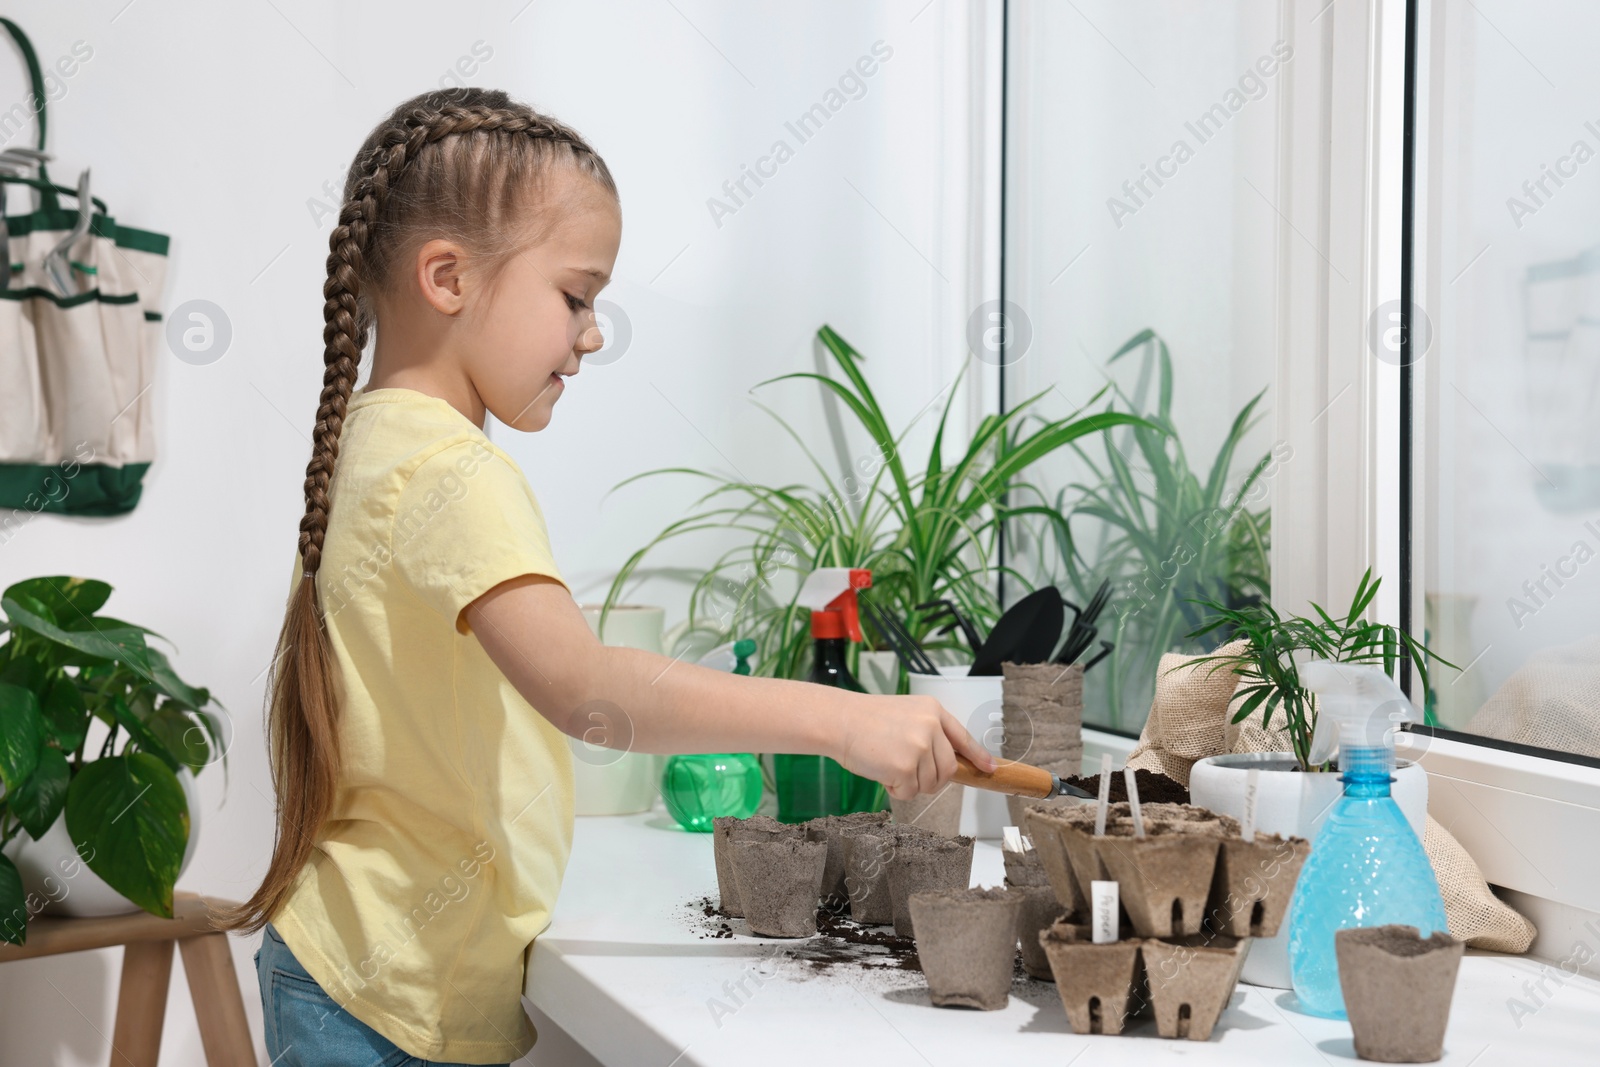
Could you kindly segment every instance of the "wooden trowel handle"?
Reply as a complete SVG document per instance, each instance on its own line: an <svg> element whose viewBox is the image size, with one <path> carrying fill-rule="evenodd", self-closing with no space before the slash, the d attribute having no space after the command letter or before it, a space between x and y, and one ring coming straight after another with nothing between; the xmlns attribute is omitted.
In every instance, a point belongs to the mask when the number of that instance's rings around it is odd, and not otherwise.
<svg viewBox="0 0 1600 1067"><path fill-rule="evenodd" d="M985 790L1013 795L1037 798L1047 798L1055 795L1055 776L1044 769L1013 761L997 760L998 765L994 773L985 773L963 756L957 755L958 768L953 778L954 782Z"/></svg>

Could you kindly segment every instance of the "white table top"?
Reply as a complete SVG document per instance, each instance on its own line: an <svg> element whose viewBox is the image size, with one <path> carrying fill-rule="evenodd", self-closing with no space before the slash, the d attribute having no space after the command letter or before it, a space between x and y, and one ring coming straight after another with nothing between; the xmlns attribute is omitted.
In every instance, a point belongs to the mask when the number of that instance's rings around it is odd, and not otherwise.
<svg viewBox="0 0 1600 1067"><path fill-rule="evenodd" d="M1160 1039L1147 1019L1125 1036L1074 1036L1052 984L1019 980L1006 1009L991 1012L934 1008L919 973L839 965L822 972L783 951L803 943L750 937L742 920L729 920L736 937L707 938L710 922L689 904L717 894L710 834L685 833L659 808L636 816L578 818L572 857L552 923L532 949L525 990L529 998L600 1061L615 1065L778 1067L789 1064L954 1065L1139 1065L1174 1058L1233 1066L1357 1063L1347 1023L1301 1015L1289 1007L1293 994L1241 984L1208 1042ZM1459 974L1443 1065L1544 1067L1600 1063L1600 982L1567 975L1541 960L1468 951ZM979 840L974 855L974 884L1001 885L1004 871L997 843ZM1540 1007L1518 1019L1507 1004L1512 997ZM1549 966L1543 994L1534 986Z"/></svg>

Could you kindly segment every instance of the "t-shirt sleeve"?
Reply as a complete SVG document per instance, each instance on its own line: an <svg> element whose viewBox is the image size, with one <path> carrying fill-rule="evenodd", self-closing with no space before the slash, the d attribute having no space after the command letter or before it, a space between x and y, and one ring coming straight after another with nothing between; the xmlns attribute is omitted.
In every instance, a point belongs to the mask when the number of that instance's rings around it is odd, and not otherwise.
<svg viewBox="0 0 1600 1067"><path fill-rule="evenodd" d="M399 495L390 541L397 575L423 603L454 623L459 633L471 632L461 611L481 595L505 581L525 575L545 575L566 585L555 564L543 515L530 486L516 466L481 441L471 440L447 446L417 467Z"/></svg>

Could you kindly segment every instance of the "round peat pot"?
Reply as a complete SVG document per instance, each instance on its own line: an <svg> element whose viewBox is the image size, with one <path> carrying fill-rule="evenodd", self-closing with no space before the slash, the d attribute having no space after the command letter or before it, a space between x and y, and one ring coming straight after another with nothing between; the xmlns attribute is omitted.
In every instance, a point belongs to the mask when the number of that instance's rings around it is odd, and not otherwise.
<svg viewBox="0 0 1600 1067"><path fill-rule="evenodd" d="M1002 852L1005 875L1005 884L1008 888L1024 886L1048 886L1050 883L1037 850L1030 848L1020 852L1006 850Z"/></svg>
<svg viewBox="0 0 1600 1067"><path fill-rule="evenodd" d="M725 816L713 818L713 840L714 860L719 892L719 913L729 917L743 917L737 883L733 872L731 843L737 840L764 840L787 837L800 838L804 833L796 827L781 823L767 816L756 815L746 819Z"/></svg>
<svg viewBox="0 0 1600 1067"><path fill-rule="evenodd" d="M960 827L965 787L951 782L936 794L919 794L907 799L889 798L894 823L928 830L947 838L957 837Z"/></svg>
<svg viewBox="0 0 1600 1067"><path fill-rule="evenodd" d="M746 920L755 936L779 938L812 937L817 931L816 916L827 851L826 842L789 837L764 840L734 840L731 846L732 866Z"/></svg>
<svg viewBox="0 0 1600 1067"><path fill-rule="evenodd" d="M1063 917L1063 909L1050 885L1025 886L1008 886L1008 891L1020 899L1017 922L1017 931L1024 970L1033 978L1052 982L1056 979L1039 936Z"/></svg>
<svg viewBox="0 0 1600 1067"><path fill-rule="evenodd" d="M1422 939L1414 926L1390 925L1337 930L1335 942L1341 988L1357 1054L1363 1059L1398 1063L1431 1062L1440 1059L1455 983L1465 944L1440 931Z"/></svg>
<svg viewBox="0 0 1600 1067"><path fill-rule="evenodd" d="M970 837L940 838L925 834L911 835L901 834L893 841L893 853L889 861L889 884L895 933L901 937L914 936L914 921L909 908L909 897L918 892L943 889L966 889L970 883L974 839Z"/></svg>
<svg viewBox="0 0 1600 1067"><path fill-rule="evenodd" d="M1016 957L1019 898L1003 889L965 888L912 893L908 903L914 922L918 955L933 1005L998 1010L1007 1006Z"/></svg>
<svg viewBox="0 0 1600 1067"><path fill-rule="evenodd" d="M887 925L893 921L893 909L888 880L889 861L893 854L894 830L888 827L868 829L848 829L843 836L846 893L849 900L852 920L863 925Z"/></svg>
<svg viewBox="0 0 1600 1067"><path fill-rule="evenodd" d="M822 899L834 905L847 899L845 859L845 838L847 834L881 827L887 824L889 813L884 811L822 816L801 824L809 838L826 841L827 857L821 890Z"/></svg>
<svg viewBox="0 0 1600 1067"><path fill-rule="evenodd" d="M1302 772L1291 753L1236 753L1203 758L1192 766L1189 785L1194 804L1237 818L1243 818L1249 769L1259 768L1256 814L1256 832L1303 838L1314 845L1315 835L1344 790L1338 772ZM1286 932L1253 940L1242 970L1242 980L1255 985L1281 989L1292 989ZM1427 811L1427 774L1419 764L1401 759L1392 778L1391 794L1420 841L1425 834Z"/></svg>

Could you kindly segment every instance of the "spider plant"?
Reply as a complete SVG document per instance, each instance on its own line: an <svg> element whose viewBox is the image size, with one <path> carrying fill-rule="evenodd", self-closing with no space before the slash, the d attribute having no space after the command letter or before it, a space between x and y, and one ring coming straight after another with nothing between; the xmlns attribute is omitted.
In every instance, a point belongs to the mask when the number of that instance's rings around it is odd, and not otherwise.
<svg viewBox="0 0 1600 1067"><path fill-rule="evenodd" d="M1234 699L1243 698L1232 722L1241 723L1259 710L1262 728L1270 728L1274 713L1281 710L1292 750L1302 771L1330 769L1328 763L1312 765L1309 758L1317 717L1312 695L1300 684L1297 657L1380 665L1392 679L1399 663L1408 659L1415 669L1423 692L1428 690L1427 659L1458 669L1398 627L1366 621L1361 617L1376 596L1382 580L1373 578L1369 568L1363 575L1346 614L1337 620L1315 602L1311 605L1317 617L1282 616L1266 601L1238 608L1203 599L1196 603L1210 611L1209 621L1190 636L1197 637L1223 630L1247 643L1242 653L1205 656L1190 663L1213 663L1212 671L1226 667L1240 678Z"/></svg>
<svg viewBox="0 0 1600 1067"><path fill-rule="evenodd" d="M1275 457L1269 452L1252 465L1235 488L1228 485L1242 440L1259 419L1260 393L1239 409L1219 449L1204 472L1193 469L1172 419L1173 378L1170 348L1154 331L1146 329L1133 336L1109 357L1108 366L1133 353L1141 355L1140 371L1132 395L1113 384L1118 401L1130 411L1142 412L1145 423L1099 439L1104 454L1098 459L1080 444L1073 444L1089 475L1058 493L1054 508L1037 509L1037 514L1062 516L1051 523L1064 585L1086 599L1105 577L1111 579L1118 593L1108 622L1115 648L1095 684L1103 686L1110 726L1138 728L1152 697L1160 655L1170 651L1204 652L1220 643L1218 631L1191 632L1203 621L1192 601L1207 596L1237 608L1269 596L1270 511L1249 507ZM1154 411L1143 410L1152 383L1157 393ZM1093 525L1087 538L1074 531L1086 520Z"/></svg>
<svg viewBox="0 0 1600 1067"><path fill-rule="evenodd" d="M956 636L932 640L929 635L941 623L935 611L918 611L916 605L947 598L982 628L991 625L1001 611L993 587L997 569L992 563L1007 495L1019 486L1021 474L1039 459L1083 437L1121 426L1157 427L1128 413L1110 412L1043 421L1023 433L1022 424L1043 392L1004 414L985 416L957 456L946 457L946 429L958 386L951 387L921 470L909 467L901 447L911 426L893 432L863 371L864 357L827 324L817 331L837 373L790 373L758 384L758 389L780 382L811 382L841 402L870 439L873 454L851 465L854 473L841 487L787 420L761 405L816 469L817 483L771 486L683 466L652 470L623 481L617 488L642 478L679 473L711 484L683 517L670 524L628 559L609 588L602 617L617 603L649 554L670 540L711 531L735 530L740 542L716 558L695 581L689 597L689 629L683 637L713 641L753 636L760 646L759 674L802 678L810 668L809 613L795 603L799 579L821 566L867 567L873 571L872 600L895 614L926 648L958 648ZM875 648L888 646L868 627Z"/></svg>

